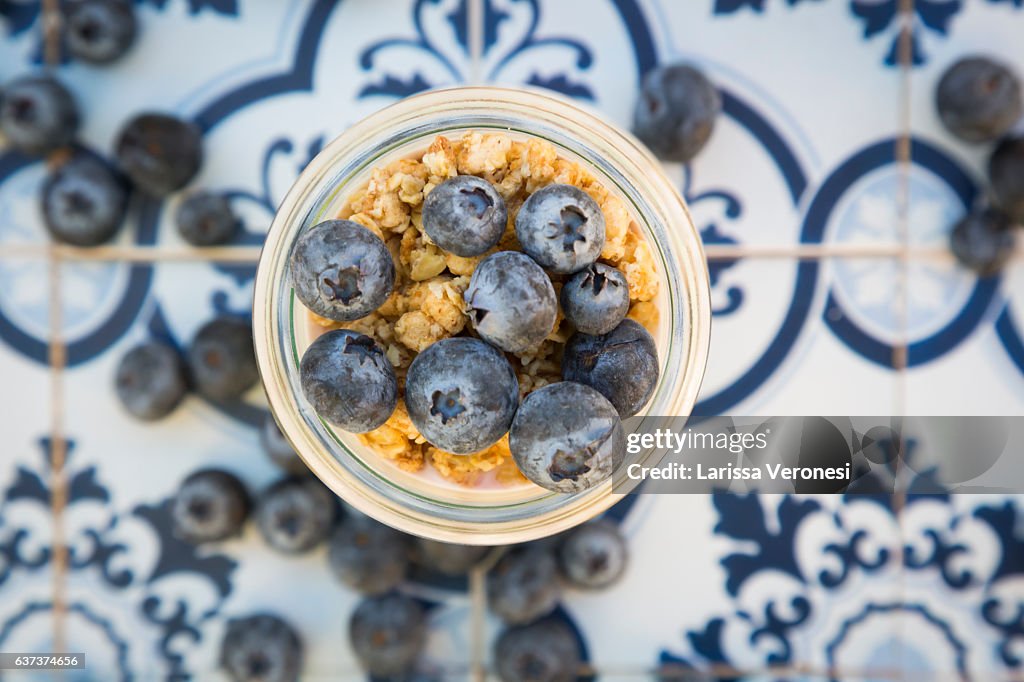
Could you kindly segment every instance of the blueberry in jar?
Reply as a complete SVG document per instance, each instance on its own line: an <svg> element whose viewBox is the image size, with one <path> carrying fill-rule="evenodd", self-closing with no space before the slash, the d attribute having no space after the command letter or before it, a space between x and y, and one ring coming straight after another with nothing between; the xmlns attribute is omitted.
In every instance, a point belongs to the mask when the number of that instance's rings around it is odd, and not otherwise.
<svg viewBox="0 0 1024 682"><path fill-rule="evenodd" d="M572 276L562 287L560 298L564 315L575 327L577 331L588 334L603 334L611 331L624 319L629 307L629 293L627 280L621 271L611 266L596 262Z"/></svg>
<svg viewBox="0 0 1024 682"><path fill-rule="evenodd" d="M398 385L394 369L381 348L371 337L349 330L341 329L327 332L315 340L306 351L300 363L300 379L303 393L318 414L332 424L350 432L363 433L375 429L384 424L394 411L398 400Z"/></svg>
<svg viewBox="0 0 1024 682"><path fill-rule="evenodd" d="M364 317L382 305L390 295L394 287L395 267L391 254L382 240L367 228L348 220L328 220L306 230L297 239L290 258L291 279L296 295L305 306L319 316L338 321L351 321Z"/></svg>
<svg viewBox="0 0 1024 682"><path fill-rule="evenodd" d="M413 360L406 377L405 400L410 418L424 438L440 449L457 454L469 454L483 449L498 441L508 430L519 403L519 386L514 371L500 351L478 339L458 337L441 340L428 347Z"/></svg>
<svg viewBox="0 0 1024 682"><path fill-rule="evenodd" d="M438 247L459 256L470 257L481 255L497 244L505 231L508 215L504 200L487 180L470 175L461 175L446 180L430 191L423 203L422 216L424 231Z"/></svg>
<svg viewBox="0 0 1024 682"><path fill-rule="evenodd" d="M609 479L624 457L625 437L619 414L609 401L593 388L569 381L564 381L545 386L528 394L516 414L510 432L510 450L521 473L537 485L556 492L573 493L589 489Z"/></svg>
<svg viewBox="0 0 1024 682"><path fill-rule="evenodd" d="M560 274L574 273L595 262L600 255L605 243L605 220L600 206L584 191L574 186L565 184L550 184L536 191L524 203L515 218L515 232L524 252L544 268Z"/></svg>
<svg viewBox="0 0 1024 682"><path fill-rule="evenodd" d="M538 345L552 332L557 318L557 298L550 280L541 268L528 256L520 252L502 251L484 258L474 271L464 297L472 327L484 340L507 352L520 352Z"/></svg>

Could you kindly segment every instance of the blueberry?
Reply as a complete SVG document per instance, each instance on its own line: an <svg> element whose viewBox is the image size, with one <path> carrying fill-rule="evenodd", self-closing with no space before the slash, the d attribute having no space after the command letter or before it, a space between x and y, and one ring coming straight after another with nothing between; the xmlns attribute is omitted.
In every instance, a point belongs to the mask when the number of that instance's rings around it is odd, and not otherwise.
<svg viewBox="0 0 1024 682"><path fill-rule="evenodd" d="M77 132L80 121L76 103L69 91L55 79L47 75L27 75L8 84L0 97L0 129L11 147L30 155L43 155L72 143Z"/></svg>
<svg viewBox="0 0 1024 682"><path fill-rule="evenodd" d="M469 257L481 255L498 243L506 228L508 215L504 200L489 182L471 175L462 175L448 179L433 189L424 201L422 216L424 231L437 246L458 256Z"/></svg>
<svg viewBox="0 0 1024 682"><path fill-rule="evenodd" d="M1006 138L1001 141L992 154L988 163L988 175L996 202L1000 208L1007 212L1013 221L1018 224L1024 224L1024 136Z"/></svg>
<svg viewBox="0 0 1024 682"><path fill-rule="evenodd" d="M595 263L572 276L564 285L561 291L561 302L564 315L574 325L578 331L589 334L603 334L612 330L624 319L629 307L629 294L627 279L618 269L601 263Z"/></svg>
<svg viewBox="0 0 1024 682"><path fill-rule="evenodd" d="M619 416L612 404L593 388L572 382L560 382L545 386L528 394L517 412L510 431L510 450L520 471L532 482L554 492L573 493L583 491L608 480L625 455L625 436Z"/></svg>
<svg viewBox="0 0 1024 682"><path fill-rule="evenodd" d="M992 276L999 272L1012 254L1015 244L1015 232L1008 216L998 209L986 208L968 214L956 224L950 236L950 248L960 264L983 277Z"/></svg>
<svg viewBox="0 0 1024 682"><path fill-rule="evenodd" d="M308 468L283 435L272 414L268 413L264 420L260 433L260 443L272 462L285 472L295 475L309 474Z"/></svg>
<svg viewBox="0 0 1024 682"><path fill-rule="evenodd" d="M686 163L698 154L710 138L717 118L722 108L721 96L714 86L701 71L687 64L674 64L653 69L646 74L642 82L639 96L634 113L633 131L661 160Z"/></svg>
<svg viewBox="0 0 1024 682"><path fill-rule="evenodd" d="M562 379L582 383L597 390L613 404L623 419L637 414L653 395L659 376L659 366L656 346L652 337L643 326L627 318L609 333L601 335L575 334L566 342L562 362Z"/></svg>
<svg viewBox="0 0 1024 682"><path fill-rule="evenodd" d="M262 536L269 546L278 551L288 554L301 554L314 548L328 537L335 519L337 508L337 499L317 478L308 477L280 480L267 489L257 501L255 519Z"/></svg>
<svg viewBox="0 0 1024 682"><path fill-rule="evenodd" d="M563 540L559 549L559 561L563 574L573 586L588 589L598 589L606 587L614 583L623 575L628 559L628 550L626 542L617 525L605 520L600 520L585 524L569 532Z"/></svg>
<svg viewBox="0 0 1024 682"><path fill-rule="evenodd" d="M494 659L498 675L502 682L573 682L578 679L577 674L582 662L582 654L578 640L573 631L565 622L549 618L527 625L508 628L499 637L494 646Z"/></svg>
<svg viewBox="0 0 1024 682"><path fill-rule="evenodd" d="M550 184L536 191L524 203L515 218L515 232L524 252L534 259L539 265L556 273L574 273L595 262L600 255L605 243L605 220L600 206L584 191L574 186L563 184Z"/></svg>
<svg viewBox="0 0 1024 682"><path fill-rule="evenodd" d="M232 316L222 315L206 323L196 332L188 351L188 361L193 380L199 393L210 399L220 401L236 399L257 382L259 375L253 347L252 328L248 322Z"/></svg>
<svg viewBox="0 0 1024 682"><path fill-rule="evenodd" d="M348 220L329 220L314 226L303 232L296 241L290 258L291 278L296 295L305 306L320 316L339 321L350 321L364 317L382 305L390 295L394 287L395 269L391 254L382 240L365 227Z"/></svg>
<svg viewBox="0 0 1024 682"><path fill-rule="evenodd" d="M125 0L74 0L66 6L64 17L64 37L67 48L71 55L80 60L95 64L105 64L115 61L125 54L134 42L137 32L137 23L132 5Z"/></svg>
<svg viewBox="0 0 1024 682"><path fill-rule="evenodd" d="M1021 116L1022 110L1021 84L1015 74L1005 65L985 57L968 57L958 61L948 68L941 77L936 92L936 104L940 118L949 132L967 142L978 143L992 141L1009 131Z"/></svg>
<svg viewBox="0 0 1024 682"><path fill-rule="evenodd" d="M108 241L115 236L123 223L128 203L128 191L125 184L115 171L97 157L84 153L77 153L54 170L47 178L42 189L41 198L44 223L48 231L55 240L77 246L95 246Z"/></svg>
<svg viewBox="0 0 1024 682"><path fill-rule="evenodd" d="M199 192L189 197L180 204L175 216L178 233L192 246L209 246L223 244L229 242L237 231L239 222L226 196L209 192Z"/></svg>
<svg viewBox="0 0 1024 682"><path fill-rule="evenodd" d="M420 564L433 571L452 576L464 575L481 561L491 548L486 546L454 544L416 537L417 560Z"/></svg>
<svg viewBox="0 0 1024 682"><path fill-rule="evenodd" d="M302 389L306 398L321 417L340 428L350 432L361 433L375 429L384 424L394 411L398 398L398 386L394 369L377 343L370 337L348 330L333 330L321 336L309 346L301 360L300 371Z"/></svg>
<svg viewBox="0 0 1024 682"><path fill-rule="evenodd" d="M119 132L115 146L115 155L119 166L139 190L155 197L163 197L185 186L197 173L202 161L202 141L199 127L170 115L158 113L144 113L129 120Z"/></svg>
<svg viewBox="0 0 1024 682"><path fill-rule="evenodd" d="M437 447L456 454L467 454L479 451L495 443L507 432L519 403L518 381L509 363L499 351L480 340L469 338L450 338L436 342L415 357L407 373L405 391L406 404L410 418L425 439Z"/></svg>
<svg viewBox="0 0 1024 682"><path fill-rule="evenodd" d="M487 576L488 601L491 609L508 624L518 625L531 622L550 614L557 606L561 596L561 592L556 559L550 551L540 546L525 545L511 549Z"/></svg>
<svg viewBox="0 0 1024 682"><path fill-rule="evenodd" d="M228 472L216 469L203 469L195 472L186 477L179 487L173 501L171 512L173 531L176 537L191 543L219 541L239 534L250 510L249 498L245 488L238 478Z"/></svg>
<svg viewBox="0 0 1024 682"><path fill-rule="evenodd" d="M122 358L118 365L115 376L115 391L123 407L136 418L144 420L158 420L170 414L181 402L187 391L187 382L183 363L176 350L160 342L148 341L132 348Z"/></svg>
<svg viewBox="0 0 1024 682"><path fill-rule="evenodd" d="M357 514L348 514L339 525L331 539L329 549L329 563L332 570L342 583L363 594L378 595L386 593L399 585L408 573L410 552L409 537L368 517Z"/></svg>
<svg viewBox="0 0 1024 682"><path fill-rule="evenodd" d="M226 631L221 643L220 664L233 682L293 682L299 679L303 664L303 648L299 635L291 626L279 617L269 614L257 614L228 621Z"/></svg>
<svg viewBox="0 0 1024 682"><path fill-rule="evenodd" d="M424 646L427 628L426 617L422 606L411 598L396 594L367 598L359 604L351 616L349 623L349 639L356 656L366 671L372 675L393 679L410 673Z"/></svg>
<svg viewBox="0 0 1024 682"><path fill-rule="evenodd" d="M557 298L550 280L541 268L527 256L518 252L506 251L493 254L483 259L474 271L464 297L472 326L481 337L505 351L519 352L538 345L553 331L557 315Z"/></svg>

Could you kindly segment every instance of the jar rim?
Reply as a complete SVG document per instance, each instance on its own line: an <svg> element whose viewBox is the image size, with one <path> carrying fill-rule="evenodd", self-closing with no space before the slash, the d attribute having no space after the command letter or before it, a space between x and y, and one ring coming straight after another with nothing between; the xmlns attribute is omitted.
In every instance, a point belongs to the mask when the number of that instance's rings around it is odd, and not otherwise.
<svg viewBox="0 0 1024 682"><path fill-rule="evenodd" d="M254 343L261 377L271 407L284 435L313 473L356 509L401 530L439 540L467 544L503 544L520 542L560 532L609 508L623 495L609 483L571 497L574 501L523 518L478 522L440 518L428 511L399 504L382 490L372 489L345 467L309 426L286 368L286 359L298 364L283 339L284 316L292 316L292 304L278 295L287 272L287 260L295 234L342 192L346 184L330 174L348 161L347 178L353 178L402 142L440 132L438 122L449 121L454 129L496 128L514 131L521 122L522 133L542 137L545 130L576 140L586 137L586 146L608 169L620 174L632 191L630 213L659 229L656 247L669 274L670 294L678 297L681 329L671 329L672 339L679 337L675 358L666 358L664 366L679 373L673 385L667 414L689 416L704 376L710 338L711 309L707 266L700 237L684 202L657 160L635 137L610 123L589 108L538 89L476 86L433 90L405 98L361 120L326 145L297 178L278 209L266 239L255 277L253 308ZM471 113L477 123L457 123Z"/></svg>

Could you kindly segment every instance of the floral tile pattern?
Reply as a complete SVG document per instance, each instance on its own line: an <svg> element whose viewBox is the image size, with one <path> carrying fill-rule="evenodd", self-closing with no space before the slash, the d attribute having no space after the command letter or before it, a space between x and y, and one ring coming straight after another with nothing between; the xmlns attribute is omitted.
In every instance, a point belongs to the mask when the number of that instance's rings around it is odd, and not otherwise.
<svg viewBox="0 0 1024 682"><path fill-rule="evenodd" d="M942 131L929 99L941 70L965 52L984 51L1024 68L1024 11L1019 0L833 0L595 0L586 6L557 0L403 0L383 6L371 0L137 0L143 36L128 58L105 70L68 62L60 68L86 112L82 139L100 151L108 151L120 122L132 112L161 108L192 119L203 128L206 159L195 185L226 192L245 224L234 247L258 247L282 196L311 157L346 126L398 98L434 87L471 83L547 87L629 126L639 81L655 64L684 58L704 67L723 94L723 112L709 145L694 163L665 167L687 200L708 250L714 317L712 356L698 411L773 414L935 412L1020 414L1024 401L1024 271L1018 262L999 279L976 280L940 256L946 229L982 192L986 149L969 148ZM172 216L182 197L136 202L118 247L142 247L141 261L72 257L58 265L59 291L49 291L50 264L36 248L47 243L35 197L45 166L8 151L0 153L0 399L6 456L0 459L0 650L47 650L58 631L70 650L86 650L97 679L208 679L215 675L217 649L226 619L258 610L276 611L303 630L309 679L361 679L345 640L345 623L358 598L333 580L322 548L298 559L270 553L252 526L238 539L197 550L171 537L167 503L178 481L199 466L226 467L256 493L279 476L259 450L256 428L266 411L258 388L232 407L191 398L167 421L145 426L124 416L109 387L113 368L125 349L150 335L182 346L213 313L247 314L255 267L253 260L213 261L200 250L182 263ZM1019 497L652 496L627 498L610 512L629 539L633 559L621 584L598 594L568 591L556 615L571 624L598 679L647 679L657 667L742 679L1003 679L1024 673L1021 575L1024 570ZM467 679L478 665L477 640L494 641L501 624L478 620L466 583L417 574L403 589L430 608L429 666L446 679ZM40 2L0 0L0 79L6 80L39 63ZM66 501L59 519L52 515L54 425L66 442ZM68 564L55 582L54 553L63 535ZM55 341L64 349L65 369L48 366ZM59 303L60 336L51 335L50 301ZM186 44L216 44L219 49L181 50ZM58 582L65 610L53 613ZM893 258L903 248L929 255Z"/></svg>

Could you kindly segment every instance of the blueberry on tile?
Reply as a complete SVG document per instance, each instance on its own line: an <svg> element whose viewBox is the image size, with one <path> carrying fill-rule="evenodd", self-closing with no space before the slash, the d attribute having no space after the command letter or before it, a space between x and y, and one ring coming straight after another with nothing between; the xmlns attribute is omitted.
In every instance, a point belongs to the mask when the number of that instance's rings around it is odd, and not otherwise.
<svg viewBox="0 0 1024 682"><path fill-rule="evenodd" d="M136 116L123 125L115 142L115 157L120 168L139 190L154 197L163 197L185 186L198 173L202 160L202 135L200 129L195 125L170 115L159 113L145 113Z"/></svg>
<svg viewBox="0 0 1024 682"><path fill-rule="evenodd" d="M562 540L558 552L559 563L563 574L572 586L587 589L599 589L607 587L621 578L628 561L628 546L617 525L605 520L599 520L584 524L568 532Z"/></svg>
<svg viewBox="0 0 1024 682"><path fill-rule="evenodd" d="M628 284L624 274L616 268L600 263L595 263L572 276L563 286L560 297L564 315L580 332L588 334L602 334L612 331L625 317L630 304Z"/></svg>
<svg viewBox="0 0 1024 682"><path fill-rule="evenodd" d="M650 333L639 323L627 318L610 332L602 335L575 334L566 342L562 362L562 379L577 382L594 388L613 404L623 419L637 414L653 395L660 375L656 345Z"/></svg>
<svg viewBox="0 0 1024 682"><path fill-rule="evenodd" d="M43 184L41 196L42 211L44 223L51 236L57 241L77 246L95 246L111 240L122 226L128 205L128 189L124 181L115 171L99 158L80 151L54 169Z"/></svg>
<svg viewBox="0 0 1024 682"><path fill-rule="evenodd" d="M455 544L417 537L415 541L416 556L417 562L428 569L445 575L454 576L465 575L484 558L491 548L487 546Z"/></svg>
<svg viewBox="0 0 1024 682"><path fill-rule="evenodd" d="M190 244L197 247L218 245L228 243L238 230L239 222L226 196L210 192L200 191L186 198L179 206L175 215L176 226L181 237Z"/></svg>
<svg viewBox="0 0 1024 682"><path fill-rule="evenodd" d="M519 403L519 388L515 373L501 352L481 340L461 337L437 341L415 357L407 373L405 389L405 399L410 418L425 439L440 449L457 454L467 454L479 451L495 443L507 432Z"/></svg>
<svg viewBox="0 0 1024 682"><path fill-rule="evenodd" d="M954 226L950 236L950 247L954 255L961 265L984 277L995 275L1002 269L1014 250L1016 234L1008 216L999 209L985 208L970 212Z"/></svg>
<svg viewBox="0 0 1024 682"><path fill-rule="evenodd" d="M65 5L63 26L65 43L70 54L77 59L94 64L105 64L115 61L124 55L133 44L137 33L137 23L133 6L125 0L73 0Z"/></svg>
<svg viewBox="0 0 1024 682"><path fill-rule="evenodd" d="M228 621L220 649L220 664L232 682L297 682L302 671L304 654L301 639L292 626L275 615L261 613Z"/></svg>
<svg viewBox="0 0 1024 682"><path fill-rule="evenodd" d="M623 458L625 450L625 436L619 415L610 402L594 389L577 383L565 381L545 386L528 394L517 412L510 430L510 450L520 471L532 482L552 491L566 493L580 492L608 480Z"/></svg>
<svg viewBox="0 0 1024 682"><path fill-rule="evenodd" d="M544 268L562 274L577 272L595 262L600 255L605 243L605 220L600 206L583 190L568 184L550 184L534 192L523 204L515 218L515 232L524 252Z"/></svg>
<svg viewBox="0 0 1024 682"><path fill-rule="evenodd" d="M115 390L118 398L125 410L136 418L149 421L160 419L168 415L181 403L187 392L187 381L183 362L174 348L156 341L147 341L132 348L121 359L115 372Z"/></svg>
<svg viewBox="0 0 1024 682"><path fill-rule="evenodd" d="M301 386L305 397L322 418L344 430L357 433L367 432L384 424L394 411L398 400L398 385L394 369L381 348L372 338L354 331L341 329L329 331L315 340L306 351L300 363Z"/></svg>
<svg viewBox="0 0 1024 682"><path fill-rule="evenodd" d="M529 623L548 615L557 607L562 590L555 557L549 550L541 546L523 545L510 550L487 575L488 603L493 612L509 624L518 625Z"/></svg>
<svg viewBox="0 0 1024 682"><path fill-rule="evenodd" d="M349 618L349 638L355 655L366 672L376 677L391 679L404 679L413 669L425 643L427 627L426 617L422 605L410 598L396 593L363 599Z"/></svg>
<svg viewBox="0 0 1024 682"><path fill-rule="evenodd" d="M259 377L253 346L251 323L236 317L223 315L206 323L197 331L188 350L187 359L192 378L199 393L210 399L220 401L237 399L256 383Z"/></svg>
<svg viewBox="0 0 1024 682"><path fill-rule="evenodd" d="M579 643L572 629L563 621L548 618L531 624L507 628L499 637L494 646L494 662L501 682L573 682L577 680L582 661L582 654Z"/></svg>
<svg viewBox="0 0 1024 682"><path fill-rule="evenodd" d="M492 185L485 180L471 175L460 175L444 181L429 193L423 203L422 215L423 229L433 242L442 249L463 257L471 257L481 255L497 244L506 229L508 215L504 200Z"/></svg>
<svg viewBox="0 0 1024 682"><path fill-rule="evenodd" d="M1004 138L994 150L988 161L988 176L996 204L1009 215L1016 224L1024 226L1024 135Z"/></svg>
<svg viewBox="0 0 1024 682"><path fill-rule="evenodd" d="M550 280L541 268L528 256L520 252L502 251L484 258L473 272L469 286L464 295L472 327L483 339L503 350L510 352L520 352L540 344L553 330L557 316L557 298Z"/></svg>
<svg viewBox="0 0 1024 682"><path fill-rule="evenodd" d="M388 299L394 287L395 269L391 254L382 240L367 228L349 220L328 220L305 230L296 240L290 259L291 280L297 297L310 310L320 316L337 321L350 321L364 317L378 308Z"/></svg>
<svg viewBox="0 0 1024 682"><path fill-rule="evenodd" d="M28 155L44 155L70 144L76 136L80 121L77 105L71 94L59 81L49 75L34 74L21 77L9 83L0 94L0 130L10 146Z"/></svg>
<svg viewBox="0 0 1024 682"><path fill-rule="evenodd" d="M336 496L315 477L307 476L300 478L287 478L274 483L256 500L255 520L263 538L271 548L286 554L301 554L309 551L328 538L334 523L338 506Z"/></svg>
<svg viewBox="0 0 1024 682"><path fill-rule="evenodd" d="M961 59L949 67L942 75L935 94L935 101L941 121L950 133L967 142L978 143L993 141L1009 131L1022 115L1022 94L1020 80L1009 67L999 62L983 56L974 56Z"/></svg>
<svg viewBox="0 0 1024 682"><path fill-rule="evenodd" d="M273 463L285 472L294 475L304 475L309 474L309 470L284 436L272 414L268 413L265 419L260 432L260 441L264 450Z"/></svg>
<svg viewBox="0 0 1024 682"><path fill-rule="evenodd" d="M722 108L721 96L715 87L701 71L690 65L680 63L656 68L648 72L643 79L634 114L633 131L661 160L685 163L694 158L706 144L711 135L717 118Z"/></svg>
<svg viewBox="0 0 1024 682"><path fill-rule="evenodd" d="M348 513L330 539L328 558L332 571L342 583L365 595L381 595L397 587L404 579L408 571L411 550L409 537L402 533L361 514Z"/></svg>
<svg viewBox="0 0 1024 682"><path fill-rule="evenodd" d="M224 540L240 533L250 510L250 501L245 487L237 477L225 471L217 469L204 469L195 472L186 477L177 490L171 509L172 524L174 535L180 539L194 544Z"/></svg>

